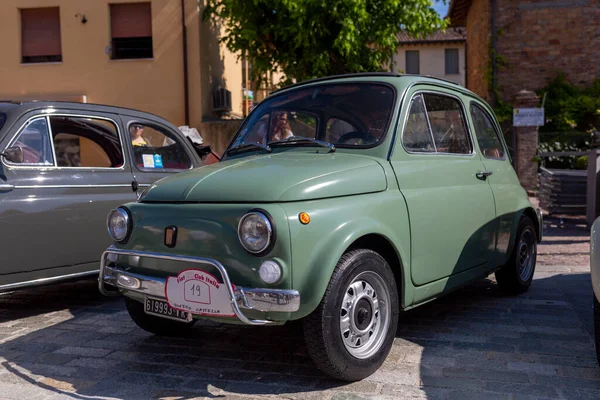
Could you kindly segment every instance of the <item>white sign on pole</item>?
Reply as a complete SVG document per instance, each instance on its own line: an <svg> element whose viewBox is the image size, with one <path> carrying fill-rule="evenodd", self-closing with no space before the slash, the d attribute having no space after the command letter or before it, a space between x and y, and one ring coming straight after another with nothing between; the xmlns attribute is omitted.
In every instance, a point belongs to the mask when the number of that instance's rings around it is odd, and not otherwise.
<svg viewBox="0 0 600 400"><path fill-rule="evenodd" d="M544 126L544 108L513 108L513 126Z"/></svg>

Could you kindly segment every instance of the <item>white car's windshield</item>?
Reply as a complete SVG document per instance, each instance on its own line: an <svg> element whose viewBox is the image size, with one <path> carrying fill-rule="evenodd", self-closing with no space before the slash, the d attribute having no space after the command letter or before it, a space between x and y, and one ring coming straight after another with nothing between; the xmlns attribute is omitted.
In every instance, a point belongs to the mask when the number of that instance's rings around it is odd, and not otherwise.
<svg viewBox="0 0 600 400"><path fill-rule="evenodd" d="M367 83L338 83L313 86L284 93L260 103L243 126L229 149L262 149L269 151L273 147L287 145L318 146L327 147L328 144L338 147L370 147L380 142L385 135L394 105L395 93L391 87L385 84Z"/></svg>

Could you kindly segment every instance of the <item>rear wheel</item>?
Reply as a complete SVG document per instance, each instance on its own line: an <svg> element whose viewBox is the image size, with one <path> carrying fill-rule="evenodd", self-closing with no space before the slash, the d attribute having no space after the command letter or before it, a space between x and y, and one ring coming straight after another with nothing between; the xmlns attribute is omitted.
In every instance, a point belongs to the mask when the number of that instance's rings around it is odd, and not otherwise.
<svg viewBox="0 0 600 400"><path fill-rule="evenodd" d="M374 373L381 365L389 353L397 330L399 306L397 289L394 275L385 259L378 254L368 249L362 249L347 252L337 264L323 299L315 311L304 320L304 334L309 352L316 365L325 373L335 378L350 381L360 380Z"/></svg>
<svg viewBox="0 0 600 400"><path fill-rule="evenodd" d="M532 281L535 270L537 253L537 237L534 225L531 219L527 216L523 216L519 223L516 240L508 263L498 270L495 274L498 285L503 289L512 293L518 294L527 291Z"/></svg>
<svg viewBox="0 0 600 400"><path fill-rule="evenodd" d="M126 308L131 318L141 329L160 336L178 336L183 334L189 330L197 321L193 320L190 322L181 322L165 318L158 317L147 314L144 311L143 304L135 300L126 297L125 300Z"/></svg>

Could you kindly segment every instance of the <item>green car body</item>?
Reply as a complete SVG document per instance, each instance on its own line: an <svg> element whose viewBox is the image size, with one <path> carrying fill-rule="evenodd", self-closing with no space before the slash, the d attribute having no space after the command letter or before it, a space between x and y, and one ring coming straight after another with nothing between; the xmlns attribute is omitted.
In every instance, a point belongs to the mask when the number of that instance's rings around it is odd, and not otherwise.
<svg viewBox="0 0 600 400"><path fill-rule="evenodd" d="M313 313L323 299L337 264L350 249L361 248L373 250L388 262L396 281L400 308L406 310L437 298L459 287L490 274L508 262L518 236L519 222L525 214L534 224L537 244L541 239L541 214L532 206L513 169L501 134L502 157L486 158L479 147L470 110L474 104L492 118L496 132L501 132L492 110L484 101L460 86L433 78L387 74L361 74L311 81L278 91L271 97L324 84L365 82L385 85L393 90L394 99L389 120L378 144L356 148L338 146L335 151L319 146L282 146L266 152L258 148L224 155L221 161L158 181L135 202L124 205L131 217L130 233L122 243L116 242L112 249L124 252L112 264L114 268L140 276L165 279L193 266L177 260L136 257L133 262L128 252L148 252L171 256L199 257L219 261L234 286L290 291L299 293L299 306L293 311L243 309L247 319L280 323L304 318ZM412 99L421 92L447 96L460 104L472 147L471 154L421 153L408 151L402 138ZM239 219L255 208L268 215L274 230L274 241L267 251L257 255L245 250L238 236ZM281 268L281 280L268 285L260 278L259 269L265 260L274 260ZM165 246L165 227L177 226L177 241L174 247ZM144 302L146 293L117 285L125 296ZM218 277L218 269L206 264L200 268ZM101 276L101 290L108 292L106 287L114 282ZM219 321L242 323L240 318L212 318ZM309 214L310 223L301 222L300 213Z"/></svg>

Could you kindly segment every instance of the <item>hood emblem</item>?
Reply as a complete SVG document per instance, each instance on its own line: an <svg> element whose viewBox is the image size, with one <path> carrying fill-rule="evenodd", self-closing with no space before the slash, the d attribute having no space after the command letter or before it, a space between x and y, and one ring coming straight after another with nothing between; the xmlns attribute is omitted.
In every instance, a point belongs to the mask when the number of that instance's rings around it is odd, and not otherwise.
<svg viewBox="0 0 600 400"><path fill-rule="evenodd" d="M167 247L171 248L175 247L176 243L177 235L177 227L175 226L168 226L165 230L164 243Z"/></svg>

